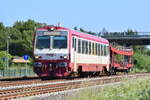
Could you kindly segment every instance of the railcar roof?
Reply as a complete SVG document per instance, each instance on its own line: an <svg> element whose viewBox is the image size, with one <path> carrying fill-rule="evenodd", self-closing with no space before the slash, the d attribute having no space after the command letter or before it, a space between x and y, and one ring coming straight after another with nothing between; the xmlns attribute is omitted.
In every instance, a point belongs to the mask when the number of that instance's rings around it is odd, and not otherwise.
<svg viewBox="0 0 150 100"><path fill-rule="evenodd" d="M52 27L57 30L64 30L68 31L72 33L72 35L76 36L90 40L91 40L104 43L107 44L109 44L109 41L107 39L100 37L92 35L85 33L73 30L67 28L55 26L46 26L36 29L39 30L46 30L44 29L48 30L46 29L51 29Z"/></svg>

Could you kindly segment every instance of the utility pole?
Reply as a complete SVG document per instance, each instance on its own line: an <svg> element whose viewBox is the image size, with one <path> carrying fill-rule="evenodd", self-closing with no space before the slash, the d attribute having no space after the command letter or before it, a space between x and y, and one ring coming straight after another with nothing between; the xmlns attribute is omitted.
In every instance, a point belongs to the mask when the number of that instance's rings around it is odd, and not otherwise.
<svg viewBox="0 0 150 100"><path fill-rule="evenodd" d="M7 40L7 54L6 65L6 69L8 69L9 65L9 41L10 37L8 35Z"/></svg>

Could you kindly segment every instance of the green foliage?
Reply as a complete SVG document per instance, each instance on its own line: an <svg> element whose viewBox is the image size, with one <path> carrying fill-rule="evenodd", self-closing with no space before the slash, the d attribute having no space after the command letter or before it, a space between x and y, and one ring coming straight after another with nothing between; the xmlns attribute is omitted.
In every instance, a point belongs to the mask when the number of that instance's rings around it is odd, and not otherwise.
<svg viewBox="0 0 150 100"><path fill-rule="evenodd" d="M133 29L128 29L127 32L124 33L127 35L136 35L137 33L138 32L131 30Z"/></svg>
<svg viewBox="0 0 150 100"><path fill-rule="evenodd" d="M122 61L122 60L124 56L120 55L116 55L116 61Z"/></svg>
<svg viewBox="0 0 150 100"><path fill-rule="evenodd" d="M133 29L129 29L125 32L106 32L108 31L104 28L103 27L102 34L104 36L126 36L131 35L129 36L134 35L138 34L136 33L138 32L131 30Z"/></svg>
<svg viewBox="0 0 150 100"><path fill-rule="evenodd" d="M4 70L5 65L3 61L0 61L0 70Z"/></svg>
<svg viewBox="0 0 150 100"><path fill-rule="evenodd" d="M9 53L7 56L7 52L5 51L1 51L0 54L0 70L3 70L6 65L6 61L7 57L9 58L9 62L12 57Z"/></svg>
<svg viewBox="0 0 150 100"><path fill-rule="evenodd" d="M78 30L78 28L76 27L74 27L74 30Z"/></svg>
<svg viewBox="0 0 150 100"><path fill-rule="evenodd" d="M25 54L30 54L28 55L32 56L32 43L35 29L47 24L43 24L33 21L35 20L28 19L30 20L24 21L26 22L22 21L16 21L12 27L6 27L2 24L4 23L0 23L0 50L6 50L7 46L6 41L7 43L7 38L9 41L9 49L10 47L9 51L11 55L16 56L23 56ZM9 37L11 38L8 38Z"/></svg>
<svg viewBox="0 0 150 100"><path fill-rule="evenodd" d="M106 86L101 88L97 88L81 90L78 95L79 96L76 96L68 97L68 100L150 100L150 79L148 76L147 78L139 79L137 79L126 81L117 85Z"/></svg>
<svg viewBox="0 0 150 100"><path fill-rule="evenodd" d="M82 32L93 35L96 35L96 33L89 31L87 31L82 28L78 29ZM77 30L77 27L74 27L75 30Z"/></svg>
<svg viewBox="0 0 150 100"><path fill-rule="evenodd" d="M3 58L7 56L9 57L10 60L12 57L9 53L8 56L6 51L0 51L0 58Z"/></svg>
<svg viewBox="0 0 150 100"><path fill-rule="evenodd" d="M4 29L4 26L2 22L0 22L0 30Z"/></svg>
<svg viewBox="0 0 150 100"><path fill-rule="evenodd" d="M145 71L150 72L150 60L149 62L150 56L142 54L139 52L135 52L134 56L134 60L138 61L137 62L137 64L135 64L136 69L140 71Z"/></svg>

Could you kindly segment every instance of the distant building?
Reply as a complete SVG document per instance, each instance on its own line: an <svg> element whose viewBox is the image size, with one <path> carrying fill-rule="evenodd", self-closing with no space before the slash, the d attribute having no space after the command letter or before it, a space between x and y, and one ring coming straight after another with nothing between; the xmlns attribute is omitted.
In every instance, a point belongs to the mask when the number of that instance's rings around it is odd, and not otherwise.
<svg viewBox="0 0 150 100"><path fill-rule="evenodd" d="M23 57L16 57L12 59L12 63L30 63L30 61L28 60L24 60Z"/></svg>

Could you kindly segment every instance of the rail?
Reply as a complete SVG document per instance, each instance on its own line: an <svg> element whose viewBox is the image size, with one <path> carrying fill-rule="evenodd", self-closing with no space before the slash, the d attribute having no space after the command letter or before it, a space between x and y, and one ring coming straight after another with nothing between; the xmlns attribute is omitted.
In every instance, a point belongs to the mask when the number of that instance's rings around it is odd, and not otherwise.
<svg viewBox="0 0 150 100"><path fill-rule="evenodd" d="M58 92L59 91L63 91L73 89L82 88L92 86L100 85L110 83L119 82L125 79L135 79L139 77L150 76L150 73L143 73L141 74L124 75L118 76L106 77L96 78L77 80L64 81L60 82L46 83L44 85L44 83L40 85L36 85L34 84L28 87L23 87L10 89L4 90L0 90L0 96L1 100L6 100L10 99L21 98L29 96L34 96L42 94Z"/></svg>

